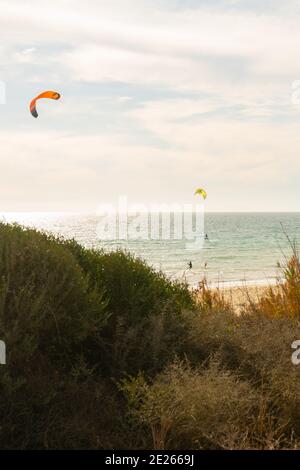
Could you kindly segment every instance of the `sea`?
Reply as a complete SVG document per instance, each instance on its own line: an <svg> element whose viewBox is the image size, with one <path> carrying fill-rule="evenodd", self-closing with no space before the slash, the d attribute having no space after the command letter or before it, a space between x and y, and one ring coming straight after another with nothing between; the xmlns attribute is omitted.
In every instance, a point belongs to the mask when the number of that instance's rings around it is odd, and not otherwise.
<svg viewBox="0 0 300 470"><path fill-rule="evenodd" d="M23 212L19 213L0 213L0 221L9 223L16 222L27 227L33 227L45 232L68 238L73 238L86 247L90 247L109 251L119 249L130 252L143 259L156 270L164 272L170 279L182 280L195 287L205 279L210 285L223 287L250 284L271 284L282 277L285 264L292 254L293 247L297 249L300 239L300 213L205 213L204 218L204 227L195 243L183 238L179 239L163 237L158 234L154 237L149 236L149 226L140 225L138 238L128 237L103 237L99 231L100 216L96 214ZM131 223L129 218L126 223Z"/></svg>

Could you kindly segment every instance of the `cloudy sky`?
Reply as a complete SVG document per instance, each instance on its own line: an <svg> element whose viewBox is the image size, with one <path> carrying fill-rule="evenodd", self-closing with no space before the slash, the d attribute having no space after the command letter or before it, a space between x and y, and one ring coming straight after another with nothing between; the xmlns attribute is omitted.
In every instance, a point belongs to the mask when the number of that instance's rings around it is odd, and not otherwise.
<svg viewBox="0 0 300 470"><path fill-rule="evenodd" d="M240 211L259 210L298 211L300 198L300 103L297 87L293 92L292 84L300 78L300 0L135 0L1 0L0 23L1 34L0 57L0 80L6 85L6 103L0 105L1 120L0 139L0 189L1 211L95 210L100 203L116 201L119 195L127 195L130 202L151 203L187 203L192 201L195 187L205 187L209 195L205 209L213 211ZM46 89L61 91L62 102L38 102L39 119L32 118L28 109L29 99Z"/></svg>

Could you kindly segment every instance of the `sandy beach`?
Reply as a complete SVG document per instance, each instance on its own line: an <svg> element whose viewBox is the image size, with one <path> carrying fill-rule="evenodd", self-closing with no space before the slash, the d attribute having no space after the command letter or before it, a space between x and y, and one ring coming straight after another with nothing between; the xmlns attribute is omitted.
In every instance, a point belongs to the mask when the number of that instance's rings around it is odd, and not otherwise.
<svg viewBox="0 0 300 470"><path fill-rule="evenodd" d="M245 305L249 304L249 302L257 302L260 297L265 293L270 286L268 285L244 285L246 286L234 287L219 287L218 289L224 296L225 300L232 304L233 308L238 312L242 310Z"/></svg>

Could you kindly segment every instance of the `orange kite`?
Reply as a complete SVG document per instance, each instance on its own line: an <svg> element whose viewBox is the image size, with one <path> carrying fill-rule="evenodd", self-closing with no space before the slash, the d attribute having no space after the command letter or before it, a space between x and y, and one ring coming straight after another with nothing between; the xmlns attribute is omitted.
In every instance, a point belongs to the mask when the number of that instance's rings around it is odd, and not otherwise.
<svg viewBox="0 0 300 470"><path fill-rule="evenodd" d="M59 100L61 96L59 93L52 91L45 91L32 100L30 104L30 111L33 117L37 118L38 116L38 114L36 108L36 104L37 100L44 98L56 100Z"/></svg>

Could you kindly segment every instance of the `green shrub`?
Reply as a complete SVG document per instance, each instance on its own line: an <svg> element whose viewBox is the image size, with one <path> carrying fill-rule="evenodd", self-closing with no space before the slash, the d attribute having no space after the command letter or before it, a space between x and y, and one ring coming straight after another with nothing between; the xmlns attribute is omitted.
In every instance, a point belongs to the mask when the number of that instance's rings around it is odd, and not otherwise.
<svg viewBox="0 0 300 470"><path fill-rule="evenodd" d="M84 273L72 255L61 245L54 240L33 230L23 230L19 227L0 224L0 334L7 344L9 364L14 370L30 362L36 364L39 358L64 367L72 366L80 349L80 345L91 335L102 328L107 318L106 305L103 299L103 292L90 288Z"/></svg>
<svg viewBox="0 0 300 470"><path fill-rule="evenodd" d="M150 373L154 373L162 369L168 361L173 360L175 355L184 353L186 336L186 325L182 314L183 310L196 308L194 298L186 285L169 281L162 273L158 273L141 260L127 253L119 251L108 253L103 251L87 250L73 242L67 242L66 246L71 250L82 268L86 273L92 286L104 290L110 317L102 333L102 344L101 353L107 374L121 377L124 373L135 374L140 370L146 370Z"/></svg>
<svg viewBox="0 0 300 470"><path fill-rule="evenodd" d="M7 365L2 367L0 378L1 395L0 412L0 445L4 448L18 447L25 448L29 446L42 447L43 436L51 422L51 408L59 396L73 369L78 363L85 350L85 346L93 336L98 336L107 319L106 305L100 290L91 289L84 273L70 252L55 240L32 230L24 230L20 227L0 224L0 338L6 342L7 350Z"/></svg>

